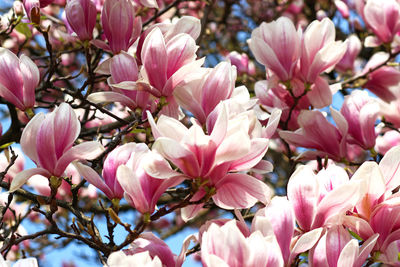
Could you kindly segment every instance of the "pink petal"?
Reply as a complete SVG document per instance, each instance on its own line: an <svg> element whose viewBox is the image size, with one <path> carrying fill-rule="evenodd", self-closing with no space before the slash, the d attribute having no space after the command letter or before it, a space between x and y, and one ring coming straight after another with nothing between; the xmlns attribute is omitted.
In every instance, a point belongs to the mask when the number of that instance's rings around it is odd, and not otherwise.
<svg viewBox="0 0 400 267"><path fill-rule="evenodd" d="M379 164L379 167L382 173L385 180L386 186L386 191L391 191L398 187L400 184L400 173L399 169L400 165L400 146L396 146L389 150L382 159Z"/></svg>
<svg viewBox="0 0 400 267"><path fill-rule="evenodd" d="M168 65L167 56L167 52L163 36L159 28L155 28L148 34L144 42L142 50L141 57L143 61L143 65L146 71L146 73L149 79L150 83L160 91L162 90L167 80L167 71Z"/></svg>
<svg viewBox="0 0 400 267"><path fill-rule="evenodd" d="M227 209L244 208L248 208L254 205L258 201L264 203L268 203L271 196L271 190L266 184L259 180L251 176L245 174L237 173L231 173L233 174L228 174L215 185L216 189L216 194L212 197L216 205L222 208Z"/></svg>
<svg viewBox="0 0 400 267"><path fill-rule="evenodd" d="M307 231L311 229L311 225L314 219L316 211L316 207L318 199L318 186L316 176L310 167L306 166L300 166L290 178L288 183L287 190L287 195L289 200L292 204L296 217L297 222L302 230Z"/></svg>
<svg viewBox="0 0 400 267"><path fill-rule="evenodd" d="M54 174L60 176L62 175L66 168L72 161L77 160L91 160L97 157L105 150L103 146L98 142L94 141L85 142L73 147L64 153L62 157L58 161L55 170Z"/></svg>
<svg viewBox="0 0 400 267"><path fill-rule="evenodd" d="M32 169L28 169L18 173L13 179L11 182L9 191L12 192L16 191L18 189L27 182L28 179L35 175L41 175L49 178L51 175L48 171L42 168L34 168Z"/></svg>
<svg viewBox="0 0 400 267"><path fill-rule="evenodd" d="M91 184L102 191L109 199L113 199L115 197L114 194L110 188L106 185L104 181L99 175L99 174L90 167L82 164L78 162L77 161L74 165L81 176L85 179Z"/></svg>
<svg viewBox="0 0 400 267"><path fill-rule="evenodd" d="M42 123L45 119L45 115L43 113L39 113L33 117L25 127L25 128L22 134L20 143L22 149L25 154L26 155L36 163L38 163L38 159L36 147L37 134Z"/></svg>

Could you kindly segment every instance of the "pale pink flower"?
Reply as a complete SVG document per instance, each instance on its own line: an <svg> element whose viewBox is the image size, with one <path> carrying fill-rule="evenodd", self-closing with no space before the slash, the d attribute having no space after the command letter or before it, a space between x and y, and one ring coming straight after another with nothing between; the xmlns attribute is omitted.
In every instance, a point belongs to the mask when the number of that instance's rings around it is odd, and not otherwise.
<svg viewBox="0 0 400 267"><path fill-rule="evenodd" d="M355 61L360 52L362 47L361 42L357 36L353 34L354 35L350 35L347 39L348 45L346 52L343 56L341 60L337 63L335 69L341 72L345 72L350 71L351 73L354 71L354 67Z"/></svg>
<svg viewBox="0 0 400 267"><path fill-rule="evenodd" d="M349 126L348 130L349 138L350 143L354 143L360 146L365 149L370 149L374 147L376 138L375 127L375 121L377 120L379 109L379 105L374 98L368 96L368 93L365 91L355 90L348 96L346 96L340 111L345 118Z"/></svg>
<svg viewBox="0 0 400 267"><path fill-rule="evenodd" d="M293 207L297 223L302 232L307 232L314 229L328 225L340 223L337 216L343 216L347 211L352 209L358 202L363 195L365 189L362 182L350 180L345 171L341 168L331 164L326 170L322 169L316 176L310 166L300 166L290 178L288 183L287 194L289 200Z"/></svg>
<svg viewBox="0 0 400 267"><path fill-rule="evenodd" d="M263 121L269 118L269 113L275 108L282 110L281 121L285 122L288 118L290 112L290 108L294 105L294 100L287 89L283 85L278 83L274 81L274 77L270 77L272 78L268 80L259 81L255 83L255 89L256 98L258 99L259 105L255 106L254 109L256 112L259 119ZM308 109L310 103L306 96L300 99L291 114L291 116L287 126L288 129L295 130L299 128L297 121L298 116L302 109ZM296 87L303 87L298 91L304 90L304 87L301 82L294 82L299 80L292 79L292 85Z"/></svg>
<svg viewBox="0 0 400 267"><path fill-rule="evenodd" d="M92 39L93 32L96 22L97 11L94 3L90 0L69 0L65 8L65 12L67 20L69 25L76 34L81 41L88 40Z"/></svg>
<svg viewBox="0 0 400 267"><path fill-rule="evenodd" d="M163 264L159 258L157 257L152 258L147 250L143 252L131 255L127 255L122 251L118 251L110 254L108 258L107 263L108 264L103 267L128 267L136 265L138 266L149 267L163 267Z"/></svg>
<svg viewBox="0 0 400 267"><path fill-rule="evenodd" d="M398 171L400 164L400 146L397 146L388 151L379 163L379 165L374 162L364 162L354 175L353 174L352 180L356 181L358 180L363 182L365 187L366 193L356 205L356 211L359 216L368 220L373 212L375 206L392 196L392 191L400 185L400 171Z"/></svg>
<svg viewBox="0 0 400 267"><path fill-rule="evenodd" d="M183 33L189 34L195 41L199 37L201 30L201 24L199 19L191 16L183 16L179 19L175 18L171 21L169 20L165 20L161 23L158 23L150 26L142 33L139 39L136 51L136 55L139 66L142 64L141 53L144 42L148 35L153 29L158 28L160 29L165 39L165 42L167 42L177 35Z"/></svg>
<svg viewBox="0 0 400 267"><path fill-rule="evenodd" d="M147 35L142 47L141 54L143 68L141 72L143 79L151 85L151 89L146 89L157 98L165 97L168 104L163 108L162 113L177 118L180 116L180 111L173 94L174 89L183 82L187 82L197 75L190 75L198 72L205 59L196 60L196 55L197 47L194 40L189 34L183 33L178 34L168 40L164 36L160 28L156 27Z"/></svg>
<svg viewBox="0 0 400 267"><path fill-rule="evenodd" d="M342 159L346 157L346 143L348 132L348 125L345 119L338 111L331 109L331 114L337 126L331 125L319 110L302 110L298 118L298 123L301 128L293 132L287 131L282 131L278 134L289 143L299 147L315 149L316 151L309 150L303 153L298 157L303 158L314 159L318 156L323 157L327 156L332 159L340 161Z"/></svg>
<svg viewBox="0 0 400 267"><path fill-rule="evenodd" d="M151 97L151 94L147 91L151 91L150 87L147 83L140 81L139 70L135 58L127 53L123 51L122 52L103 62L101 68L101 73L107 74L111 74L107 81L113 92L99 92L93 93L87 98L91 101L96 103L107 102L118 102L128 107L132 110L139 108L143 110L149 109L153 110L155 106L154 101Z"/></svg>
<svg viewBox="0 0 400 267"><path fill-rule="evenodd" d="M158 154L154 152L150 152L146 144L141 143L139 144L130 143L123 146L132 146L131 155L127 158L128 160L125 164L118 167L116 177L124 192L124 197L130 205L134 207L143 214L145 213L152 214L154 211L158 200L165 191L169 188L180 184L183 180L182 175L178 175L165 179L160 179L152 177L145 172L143 168L144 162L151 161L155 157L159 167L169 168L169 164Z"/></svg>
<svg viewBox="0 0 400 267"><path fill-rule="evenodd" d="M100 48L111 51L115 54L119 53L121 50L126 51L132 46L139 36L142 29L141 17L135 17L135 10L131 0L106 0L104 3L101 15L101 22L105 36L108 41L108 45L103 42L98 40L93 40L94 44Z"/></svg>
<svg viewBox="0 0 400 267"><path fill-rule="evenodd" d="M25 110L34 106L35 102L35 89L38 85L40 80L40 74L37 65L28 57L22 54L19 59L14 53L5 48L0 48L0 95L6 100L10 102L20 109Z"/></svg>
<svg viewBox="0 0 400 267"><path fill-rule="evenodd" d="M276 125L262 129L254 114L245 112L229 120L227 106L221 104L216 116L216 120L207 124L209 135L205 134L201 126L195 123L188 130L183 124L176 120L162 115L156 125L150 113L148 113L150 123L155 141L153 148L179 168L188 178L199 179L208 182L204 184L208 189L215 188L215 193L211 196L218 206L228 209L251 207L259 200L265 204L269 199L270 192L268 186L259 180L246 174L237 172L246 171L263 163L262 158L267 150L268 144L267 132L275 132ZM157 160L149 163L144 167L150 175L156 177L171 177L176 173L164 168L157 168ZM194 197L194 201L201 199L206 193L202 188ZM191 210L191 215L184 214L185 218L191 218L203 205ZM272 119L271 125L279 120Z"/></svg>
<svg viewBox="0 0 400 267"><path fill-rule="evenodd" d="M256 71L255 66L252 61L249 61L248 55L245 53L240 54L236 51L231 51L226 57L231 63L232 65L236 66L238 73L241 74L255 75Z"/></svg>
<svg viewBox="0 0 400 267"><path fill-rule="evenodd" d="M399 3L395 0L368 0L364 8L364 17L368 27L372 30L377 37L381 43L390 43L394 37L400 29L400 7Z"/></svg>
<svg viewBox="0 0 400 267"><path fill-rule="evenodd" d="M327 229L315 247L309 252L309 264L315 267L336 267L347 266L360 267L364 264L375 244L378 237L377 233L364 242L361 248L360 248L357 240L353 239L348 231L342 225L336 225Z"/></svg>
<svg viewBox="0 0 400 267"><path fill-rule="evenodd" d="M39 167L32 169L28 169L17 174L12 181L10 187L10 191L14 191L20 187L32 176L38 174L48 177L54 176L59 177L63 176L65 170L70 163L75 160L88 160L93 159L100 155L104 149L100 143L94 141L86 142L73 146L80 133L81 128L80 123L71 107L67 103L63 103L52 112L47 114L39 113L27 124L22 134L21 141L21 145L23 152Z"/></svg>
<svg viewBox="0 0 400 267"><path fill-rule="evenodd" d="M111 254L107 262L109 267L130 266L145 266L180 267L183 263L185 258L185 254L191 241L195 239L193 236L189 236L183 241L183 245L180 253L178 256L174 254L165 242L157 237L152 232L144 232L132 243L128 249ZM144 263L140 262L144 257L144 252L146 256Z"/></svg>
<svg viewBox="0 0 400 267"><path fill-rule="evenodd" d="M40 8L46 7L46 6L50 4L55 0L23 0L23 3L26 13L31 20L31 21L35 23L39 23L40 21Z"/></svg>
<svg viewBox="0 0 400 267"><path fill-rule="evenodd" d="M248 236L244 236L237 226L235 220L231 220L223 225L211 224L202 236L201 247L201 253L202 263L207 267L218 267L222 266L227 267L245 267L258 266L262 267L273 266L283 266L284 264L279 246L272 232L272 234L266 237L259 231L255 231Z"/></svg>
<svg viewBox="0 0 400 267"><path fill-rule="evenodd" d="M332 21L325 17L322 21L314 21L308 26L303 35L302 43L301 47L300 70L303 80L309 83L314 83L322 72L329 72L341 60L347 49L347 42L335 41L335 27Z"/></svg>
<svg viewBox="0 0 400 267"><path fill-rule="evenodd" d="M382 66L368 74L368 81L362 87L366 88L383 100L387 102L395 100L400 96L400 89L399 85L400 81L400 72L395 68L388 66ZM368 62L364 68L361 74L362 75L366 74L369 71L381 65L389 59L389 54L382 52L378 52L373 55Z"/></svg>
<svg viewBox="0 0 400 267"><path fill-rule="evenodd" d="M348 5L344 2L340 0L335 0L334 3L336 7L341 14L344 18L349 18L349 16L350 14Z"/></svg>
<svg viewBox="0 0 400 267"><path fill-rule="evenodd" d="M375 150L379 153L384 155L393 147L400 145L400 133L395 130L391 130L386 132L381 136L378 136L376 140Z"/></svg>
<svg viewBox="0 0 400 267"><path fill-rule="evenodd" d="M266 237L267 237L273 233L275 236L280 248L285 265L290 267L296 257L296 256L311 249L319 239L323 228L318 228L306 233L300 235L295 232L295 215L291 204L286 197L279 197L275 196L271 201L266 208L261 209L256 213L252 223L252 227L251 228L252 232L259 231Z"/></svg>
<svg viewBox="0 0 400 267"><path fill-rule="evenodd" d="M295 26L291 20L285 17L280 17L278 20L268 23L263 22L260 26L253 31L251 36L250 47L258 62L259 62L278 76L281 81L289 81L293 76L296 65L300 55L300 32L296 32Z"/></svg>
<svg viewBox="0 0 400 267"><path fill-rule="evenodd" d="M227 62L221 62L214 69L209 70L198 78L182 84L176 87L174 94L176 100L181 107L191 112L196 119L203 125L206 121L207 117L222 100L229 99L232 95L235 87L236 75L236 68Z"/></svg>

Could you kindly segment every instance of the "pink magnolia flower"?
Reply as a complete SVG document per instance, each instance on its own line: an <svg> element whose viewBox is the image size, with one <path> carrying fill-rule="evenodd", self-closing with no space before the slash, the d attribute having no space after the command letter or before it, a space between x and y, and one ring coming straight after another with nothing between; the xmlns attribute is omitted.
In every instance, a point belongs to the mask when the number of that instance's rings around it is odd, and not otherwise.
<svg viewBox="0 0 400 267"><path fill-rule="evenodd" d="M52 176L60 177L64 175L64 171L71 162L75 160L88 160L93 159L100 155L104 149L100 143L94 141L82 143L76 146L72 146L80 133L80 123L71 107L67 103L63 103L52 112L48 114L38 113L26 126L21 137L21 146L23 151L30 159L36 163L37 168L25 170L17 174L12 181L10 187L10 191L14 191L20 187L32 176L37 174L42 175L48 178Z"/></svg>
<svg viewBox="0 0 400 267"><path fill-rule="evenodd" d="M129 267L135 265L146 267L163 267L163 263L161 261L157 256L155 257L151 257L149 252L147 251L142 252L131 255L127 255L122 251L118 251L110 254L107 261L107 267Z"/></svg>
<svg viewBox="0 0 400 267"><path fill-rule="evenodd" d="M141 35L138 42L136 53L136 57L139 65L142 65L141 53L144 42L150 32L155 28L159 28L164 36L165 42L169 42L172 38L179 34L184 33L189 34L195 41L199 37L201 30L201 24L199 19L192 16L183 16L177 20L175 17L173 21L168 20L164 20L163 22L152 25L147 28Z"/></svg>
<svg viewBox="0 0 400 267"><path fill-rule="evenodd" d="M309 252L309 262L312 266L319 267L334 267L347 266L360 267L364 264L375 244L378 237L377 233L364 242L361 248L360 248L357 240L353 239L348 231L342 225L336 225L327 229L315 247Z"/></svg>
<svg viewBox="0 0 400 267"><path fill-rule="evenodd" d="M104 162L102 174L103 178L100 177L97 172L88 166L78 163L75 164L78 171L87 181L105 193L110 200L115 199L119 199L123 198L124 192L120 184L117 179L117 171L118 167L127 163L132 156L134 156L134 152L136 147L136 143L130 143L118 147L108 154L108 155Z"/></svg>
<svg viewBox="0 0 400 267"><path fill-rule="evenodd" d="M174 96L179 105L192 113L197 120L203 125L206 121L207 117L222 100L229 99L232 95L235 87L236 75L236 68L228 63L226 62L220 62L217 66L198 78L186 83L183 83L174 89Z"/></svg>
<svg viewBox="0 0 400 267"><path fill-rule="evenodd" d="M383 66L368 74L368 80L363 87L366 88L383 100L387 102L396 100L400 94L399 86L400 80L400 72L395 68L388 66ZM384 63L389 58L389 54L382 52L378 52L373 55L364 68L361 75L365 74L372 69L374 69Z"/></svg>
<svg viewBox="0 0 400 267"><path fill-rule="evenodd" d="M5 48L0 48L0 95L6 100L10 102L20 109L25 110L34 106L35 102L35 88L39 85L40 77L39 70L33 61L28 57L22 54L19 59L14 53Z"/></svg>
<svg viewBox="0 0 400 267"><path fill-rule="evenodd" d="M203 265L207 267L217 267L221 266L228 267L245 267L258 266L262 267L271 266L283 266L283 261L279 246L273 234L266 237L264 237L260 231L256 231L245 237L237 226L235 220L231 220L223 225L211 224L202 236L201 247L201 256Z"/></svg>
<svg viewBox="0 0 400 267"><path fill-rule="evenodd" d="M266 208L259 210L254 217L251 228L252 232L259 231L266 237L267 237L273 233L275 236L280 248L285 265L286 266L291 266L296 256L311 249L319 239L322 232L322 228L318 228L303 234L295 233L295 215L291 204L286 197L279 197L275 196L271 201Z"/></svg>
<svg viewBox="0 0 400 267"><path fill-rule="evenodd" d="M102 67L101 73L106 74L111 74L107 81L114 92L99 92L93 93L87 98L91 101L96 103L107 102L118 102L128 107L133 111L137 108L154 110L154 101L151 97L151 94L147 91L151 90L148 84L140 81L139 70L135 58L123 51L122 52L105 61Z"/></svg>
<svg viewBox="0 0 400 267"><path fill-rule="evenodd" d="M347 42L335 41L335 27L332 21L325 17L322 21L314 21L308 26L303 35L302 43L301 47L300 70L303 80L309 83L314 83L322 72L328 72L341 60L347 49Z"/></svg>
<svg viewBox="0 0 400 267"><path fill-rule="evenodd" d="M399 132L395 130L385 132L382 136L378 136L376 140L375 150L379 153L384 155L393 147L400 145L400 134Z"/></svg>
<svg viewBox="0 0 400 267"><path fill-rule="evenodd" d="M149 33L144 41L141 52L141 56L143 65L142 73L143 77L151 86L150 93L159 98L164 96L168 104L164 107L162 113L177 118L179 117L180 113L177 103L173 96L173 92L177 85L185 81L186 82L197 75L189 75L199 71L204 59L195 61L197 48L195 41L189 34L181 33L176 35L167 41L160 28L156 27Z"/></svg>
<svg viewBox="0 0 400 267"><path fill-rule="evenodd" d="M208 192L204 191L214 188L215 192L211 194L214 201L219 207L229 209L251 207L259 200L264 203L269 202L270 190L266 184L255 178L238 171L246 171L256 166L263 163L262 159L268 147L268 139L263 137L263 132L274 131L277 124L263 129L254 115L244 112L234 118L229 119L226 105L221 104L216 121L207 124L209 135L205 134L201 126L195 123L188 129L178 121L162 115L156 124L150 113L148 113L149 120L155 140L153 148L175 165L190 179L200 179L204 187L193 197L194 201L201 199ZM156 177L171 177L176 173L164 168L157 168L157 161L150 162L144 167L150 175ZM184 210L183 219L192 218L203 205L198 205L189 210ZM277 122L273 118L271 121Z"/></svg>
<svg viewBox="0 0 400 267"><path fill-rule="evenodd" d="M231 63L232 65L236 66L238 73L241 74L255 75L256 71L255 66L252 61L249 61L249 59L246 53L239 54L237 51L231 51L226 57Z"/></svg>
<svg viewBox="0 0 400 267"><path fill-rule="evenodd" d="M65 8L66 17L69 25L76 34L81 41L88 40L92 39L93 30L95 26L96 22L97 11L94 3L90 0L69 0Z"/></svg>
<svg viewBox="0 0 400 267"><path fill-rule="evenodd" d="M302 110L298 118L298 123L301 128L293 132L287 131L282 131L278 134L289 143L299 147L315 149L317 151L312 151L310 150L302 153L299 157L302 158L315 159L316 156L324 157L328 155L331 159L339 161L346 157L346 143L348 131L348 125L345 119L338 111L331 109L331 113L336 125L336 127L330 123L327 120L319 110Z"/></svg>
<svg viewBox="0 0 400 267"><path fill-rule="evenodd" d="M31 21L38 24L40 21L40 8L41 8L45 7L50 4L55 0L23 0L23 4L26 12Z"/></svg>
<svg viewBox="0 0 400 267"><path fill-rule="evenodd" d="M364 162L354 175L353 174L352 180L356 181L358 180L364 182L366 191L366 194L361 198L356 206L356 211L359 216L368 220L373 212L375 206L392 196L392 191L396 189L400 184L400 171L398 171L400 164L400 146L397 146L388 151L379 163L379 165L374 162Z"/></svg>
<svg viewBox="0 0 400 267"><path fill-rule="evenodd" d="M337 63L335 69L341 72L345 72L350 71L351 73L354 71L354 67L355 61L362 48L361 42L357 36L355 35L351 35L347 38L348 42L348 46L346 52L343 56L341 60Z"/></svg>
<svg viewBox="0 0 400 267"><path fill-rule="evenodd" d="M154 152L150 152L146 144L141 143L133 147L134 144L131 143L124 146L131 145L133 149L128 161L125 164L118 167L116 176L124 192L124 196L128 203L137 209L139 212L151 214L154 212L157 202L161 195L169 188L180 184L184 179L179 175L165 179L160 179L152 177L145 172L143 168L143 163L152 160L155 156L160 167L169 168L169 164L158 154Z"/></svg>
<svg viewBox="0 0 400 267"><path fill-rule="evenodd" d="M279 19L270 23L263 23L252 32L250 47L256 59L268 69L269 69L278 76L281 81L289 81L293 76L295 67L300 56L300 32L296 32L295 26L291 20L285 17L280 17Z"/></svg>
<svg viewBox="0 0 400 267"><path fill-rule="evenodd" d="M300 166L289 179L287 190L287 194L289 201L293 207L297 223L301 231L306 232L321 227L333 224L340 224L338 217L344 215L347 211L352 209L363 195L365 188L362 182L350 180L345 171L341 168L331 164L326 170L322 169L316 176L310 166Z"/></svg>
<svg viewBox="0 0 400 267"><path fill-rule="evenodd" d="M400 29L400 7L399 3L395 0L368 0L364 8L364 17L368 27L372 30L379 40L379 42L377 41L374 43L390 43L394 37Z"/></svg>
<svg viewBox="0 0 400 267"><path fill-rule="evenodd" d="M269 118L268 112L269 113L275 108L282 110L281 121L285 122L288 118L291 108L294 104L294 100L287 89L281 84L277 83L273 76L268 80L259 81L255 83L255 93L258 100L260 106L255 106L254 109L256 112L259 119L263 121ZM297 130L299 127L297 120L298 116L302 109L308 109L310 105L310 102L307 97L302 97L298 102L294 110L292 110L291 116L288 125L288 129ZM291 82L295 92L299 91L300 93L304 92L304 85L298 79L293 79Z"/></svg>
<svg viewBox="0 0 400 267"><path fill-rule="evenodd" d="M334 3L336 7L341 14L344 18L349 18L349 14L350 15L348 4L343 1L339 0L335 0Z"/></svg>
<svg viewBox="0 0 400 267"><path fill-rule="evenodd" d="M351 143L355 143L359 145L365 149L370 149L374 147L376 138L375 127L375 122L378 116L379 108L379 104L371 97L369 97L367 91L354 90L350 96L346 96L344 102L340 111L348 123L348 132Z"/></svg>
<svg viewBox="0 0 400 267"><path fill-rule="evenodd" d="M94 44L100 48L111 51L115 54L119 53L121 50L126 51L132 46L139 36L142 29L141 17L135 17L135 11L131 1L129 0L106 0L104 3L101 15L101 22L105 36L108 41L108 45L101 41L95 39Z"/></svg>
<svg viewBox="0 0 400 267"><path fill-rule="evenodd" d="M147 266L180 267L183 263L185 258L185 254L190 243L194 239L193 236L190 236L185 239L180 253L178 256L173 254L171 250L165 242L157 237L151 232L144 232L132 243L128 249L111 254L108 260L108 265L117 267L122 266L130 266L134 265ZM146 253L146 263L151 265L141 265L139 262L135 261L137 256L134 255L141 255L140 258L143 258L143 253Z"/></svg>

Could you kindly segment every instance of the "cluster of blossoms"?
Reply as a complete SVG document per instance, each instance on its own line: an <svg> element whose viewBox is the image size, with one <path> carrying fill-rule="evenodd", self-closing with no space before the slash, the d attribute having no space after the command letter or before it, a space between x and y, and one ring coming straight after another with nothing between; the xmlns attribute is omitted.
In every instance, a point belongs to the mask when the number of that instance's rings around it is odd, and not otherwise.
<svg viewBox="0 0 400 267"><path fill-rule="evenodd" d="M182 7L184 15L168 20L157 13L163 8L162 15L181 2L146 0L45 0L26 0L15 4L8 24L0 34L19 45L0 47L0 101L7 105L11 120L10 128L0 137L1 159L0 186L6 190L0 194L0 222L7 226L0 230L0 251L7 260L16 261L23 249L36 256L31 242L36 238L51 235L81 242L98 251L103 266L182 266L188 255L194 254L204 266L341 266L359 267L379 262L391 266L400 266L400 116L400 72L394 59L399 54L400 16L400 0L373 0L335 1L336 16L356 26L370 32L370 36L352 35L337 41L335 24L325 13L312 20L302 19L302 8L311 7L302 1L287 1L273 10L285 15L253 29L246 43L251 54L220 50L227 60L211 64L201 42L213 27L218 40L217 26L208 20L212 5L203 13L204 2ZM178 231L189 225L199 228L199 232L184 239L179 256L161 239L163 231ZM47 228L28 235L22 223L24 219L47 224ZM45 49L40 53L29 47L39 35L44 37ZM17 261L14 266L38 266L34 257ZM95 214L105 220L107 230L103 233L96 224ZM116 227L122 227L126 232L122 242L115 241ZM340 110L333 107L334 94L343 96ZM124 221L123 213L131 211L136 220ZM9 149L13 141L19 143L22 151ZM367 60L360 56L363 51L372 52ZM314 10L324 5L324 1L315 1ZM24 32L24 41L18 40L16 32ZM60 17L52 7L63 7ZM24 160L28 158L33 162L30 167ZM4 258L0 258L0 266L6 265ZM265 68L256 70L256 64ZM41 242L42 249L49 244Z"/></svg>

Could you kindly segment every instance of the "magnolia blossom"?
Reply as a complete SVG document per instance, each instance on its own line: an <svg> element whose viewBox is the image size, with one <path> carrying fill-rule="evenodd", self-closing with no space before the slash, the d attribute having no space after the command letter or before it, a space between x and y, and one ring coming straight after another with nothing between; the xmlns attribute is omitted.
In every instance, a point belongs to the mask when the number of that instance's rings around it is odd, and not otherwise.
<svg viewBox="0 0 400 267"><path fill-rule="evenodd" d="M190 35L195 41L199 37L201 30L201 24L199 19L191 16L183 16L179 18L175 18L171 21L172 20L164 20L163 22L154 24L150 26L142 33L138 42L136 53L138 64L142 64L141 53L144 42L150 32L155 28L159 28L164 36L165 42L167 42L177 35L183 33Z"/></svg>
<svg viewBox="0 0 400 267"><path fill-rule="evenodd" d="M281 17L277 20L270 23L264 22L252 32L250 47L257 60L278 76L281 81L289 81L293 76L296 65L300 55L300 43L301 39L300 32L296 32L295 26L291 20L285 17Z"/></svg>
<svg viewBox="0 0 400 267"><path fill-rule="evenodd" d="M259 231L255 231L246 237L237 226L235 220L232 220L220 226L213 222L202 235L201 248L201 253L202 263L207 267L218 267L222 266L227 267L240 267L244 266L248 267L255 266L265 267L270 266L283 266L283 261L279 246L273 234L266 237Z"/></svg>
<svg viewBox="0 0 400 267"><path fill-rule="evenodd" d="M98 40L92 41L95 45L103 49L111 51L115 54L119 53L121 50L126 51L132 46L139 36L142 29L141 17L135 17L135 11L131 1L127 0L105 0L101 14L101 22L105 36L108 41L108 44Z"/></svg>
<svg viewBox="0 0 400 267"><path fill-rule="evenodd" d="M259 163L263 165L262 159L268 147L268 139L262 136L268 132L272 135L276 127L276 118L271 119L271 123L265 130L258 124L254 114L244 112L229 119L227 105L221 103L215 116L216 120L211 119L207 126L209 135L205 134L201 126L195 123L188 129L183 124L176 120L162 115L156 124L150 113L148 115L153 134L156 140L152 147L175 165L190 179L200 179L203 185L193 198L194 202L209 194L217 205L227 209L252 207L258 200L265 203L269 200L270 191L267 185L254 177L238 172L248 170L254 167ZM166 177L176 176L175 172L165 168L159 168L156 160L148 163L145 167L146 171L152 176L161 178ZM184 210L184 218L188 219L196 214L201 205L188 210ZM280 113L273 115L279 117Z"/></svg>
<svg viewBox="0 0 400 267"><path fill-rule="evenodd" d="M40 79L39 69L33 61L28 57L22 54L19 59L14 53L5 48L0 48L0 95L6 100L10 102L20 109L25 110L34 106L35 102L35 88L38 86Z"/></svg>
<svg viewBox="0 0 400 267"><path fill-rule="evenodd" d="M320 74L325 71L329 72L341 59L347 50L347 43L340 41L335 41L335 27L333 23L330 19L326 18L321 21L314 21L308 26L303 35L300 65L300 70L304 80L310 83L314 83Z"/></svg>
<svg viewBox="0 0 400 267"><path fill-rule="evenodd" d="M129 267L135 265L146 267L163 267L163 263L161 261L157 256L153 258L150 255L148 251L146 251L138 253L131 255L127 255L122 251L118 251L110 254L108 258L107 263L108 264L103 267Z"/></svg>
<svg viewBox="0 0 400 267"><path fill-rule="evenodd" d="M357 240L353 239L348 231L342 225L335 225L325 231L318 243L310 252L309 257L309 261L312 266L319 267L327 267L346 266L361 267L367 259L377 240L378 236L377 233L363 243L362 247L360 248Z"/></svg>
<svg viewBox="0 0 400 267"><path fill-rule="evenodd" d="M342 115L344 116L349 126L348 131L349 136L351 142L359 145L365 149L372 149L375 145L376 134L375 131L375 122L378 116L379 108L379 104L371 97L369 97L367 92L363 91L356 90L351 93L351 96L346 96L341 110Z"/></svg>
<svg viewBox="0 0 400 267"><path fill-rule="evenodd" d="M235 87L236 75L236 68L228 63L226 62L220 62L217 66L198 78L186 83L183 83L174 90L174 96L180 106L191 112L194 116L201 124L205 123L208 116L214 109L221 100L229 99L232 95Z"/></svg>
<svg viewBox="0 0 400 267"><path fill-rule="evenodd" d="M266 208L261 209L256 213L252 223L252 232L259 230L266 237L273 234L278 242L281 251L285 266L291 266L296 256L312 248L319 239L323 228L317 228L309 232L300 235L295 228L295 214L292 206L286 197L279 197L275 196L271 201Z"/></svg>
<svg viewBox="0 0 400 267"><path fill-rule="evenodd" d="M347 38L348 42L348 46L346 52L343 56L341 60L337 63L335 69L341 72L345 72L348 71L352 73L353 73L355 61L357 57L361 50L362 46L361 42L357 36L355 35L351 35Z"/></svg>
<svg viewBox="0 0 400 267"><path fill-rule="evenodd" d="M31 21L38 24L40 21L40 8L46 7L46 6L50 4L55 0L23 0L23 4L26 12Z"/></svg>
<svg viewBox="0 0 400 267"><path fill-rule="evenodd" d="M107 102L118 102L128 107L132 110L134 110L139 107L144 110L147 109L154 110L154 99L151 98L151 94L146 91L151 90L148 84L140 80L139 71L135 58L123 51L122 52L103 62L98 72L105 74L111 74L107 81L113 91L111 92L99 92L89 95L88 99L96 103Z"/></svg>
<svg viewBox="0 0 400 267"><path fill-rule="evenodd" d="M399 3L395 0L368 0L365 6L363 11L364 17L368 27L372 30L378 39L370 40L366 40L367 43L373 43L375 46L381 43L390 43L400 29L400 7Z"/></svg>
<svg viewBox="0 0 400 267"><path fill-rule="evenodd" d="M67 103L63 103L52 112L47 114L40 113L34 116L26 126L22 134L21 141L21 146L23 151L30 159L36 163L37 168L25 170L17 174L12 181L10 187L10 191L14 191L20 187L32 176L37 174L42 175L48 178L52 176L59 177L63 176L65 170L70 163L75 160L88 160L93 159L100 155L104 149L102 145L95 141L85 142L79 145L73 146L80 133L81 128L80 123L71 107Z"/></svg>
<svg viewBox="0 0 400 267"><path fill-rule="evenodd" d="M343 215L354 207L363 195L365 191L365 187L362 181L356 181L350 180L345 171L341 168L331 164L326 170L322 169L316 176L310 166L300 166L290 178L288 183L287 194L289 201L293 207L297 223L302 232L306 232L323 226L339 224L338 216Z"/></svg>
<svg viewBox="0 0 400 267"><path fill-rule="evenodd" d="M128 203L135 207L139 212L151 214L154 212L157 202L161 195L169 188L180 184L183 180L180 174L166 179L160 179L152 177L145 172L142 165L156 156L159 167L169 168L169 165L159 154L150 152L147 146L144 143L136 145L131 152L132 153L128 160L125 164L118 167L117 172L117 178L124 192L124 196ZM130 143L125 146L131 145L135 145L134 143Z"/></svg>
<svg viewBox="0 0 400 267"><path fill-rule="evenodd" d="M387 102L394 101L399 97L400 93L399 82L400 84L400 72L395 68L388 66L382 66L377 69L376 68L386 62L389 58L389 54L382 52L378 52L373 55L368 62L360 75L364 75L375 68L375 70L368 74L368 80L363 87L369 90L381 99Z"/></svg>
<svg viewBox="0 0 400 267"><path fill-rule="evenodd" d="M96 23L96 19L97 13L96 8L94 4L91 0L69 0L65 8L66 17L69 25L72 29L77 35L79 39L83 41L92 39L93 30Z"/></svg>
<svg viewBox="0 0 400 267"><path fill-rule="evenodd" d="M249 61L248 55L245 53L240 54L236 51L231 51L226 57L231 63L232 65L236 66L238 73L241 74L255 75L256 72L254 63L251 61Z"/></svg>
<svg viewBox="0 0 400 267"><path fill-rule="evenodd" d="M164 36L160 28L156 27L147 35L141 51L141 55L143 66L143 70L142 74L144 79L151 85L150 93L159 98L165 96L167 104L161 113L177 118L180 116L179 108L172 94L177 85L183 82L187 82L191 79L196 78L196 75L189 75L197 73L204 60L199 60L195 61L197 48L195 41L189 34L184 33L180 33L168 40Z"/></svg>
<svg viewBox="0 0 400 267"><path fill-rule="evenodd" d="M291 144L301 147L316 149L316 151L312 151L310 150L302 153L299 157L304 158L310 158L315 159L316 156L325 157L326 155L335 160L340 160L346 157L346 143L348 131L348 125L344 117L337 111L331 108L332 117L336 123L336 127L328 122L321 112L317 110L303 110L298 117L298 123L301 128L293 132L287 131L282 131L278 134L284 139Z"/></svg>
<svg viewBox="0 0 400 267"><path fill-rule="evenodd" d="M375 149L380 154L384 155L393 147L400 145L400 133L395 130L391 130L386 132L381 136L378 136L376 140L376 144Z"/></svg>

